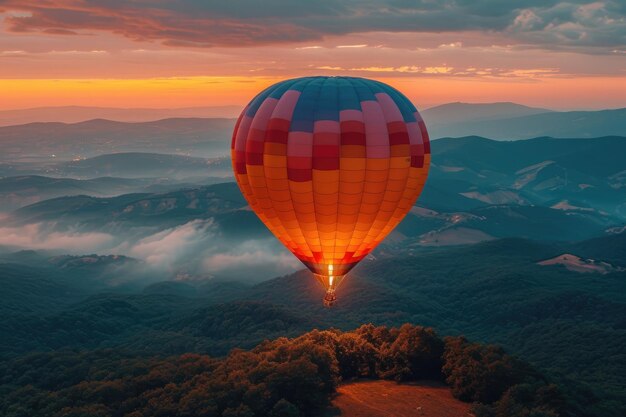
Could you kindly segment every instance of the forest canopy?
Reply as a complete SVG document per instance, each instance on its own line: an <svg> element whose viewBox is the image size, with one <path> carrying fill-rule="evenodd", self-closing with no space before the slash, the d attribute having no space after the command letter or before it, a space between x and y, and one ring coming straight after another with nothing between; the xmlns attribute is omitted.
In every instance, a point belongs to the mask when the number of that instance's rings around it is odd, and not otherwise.
<svg viewBox="0 0 626 417"><path fill-rule="evenodd" d="M74 351L68 350L31 354L16 360L0 363L0 414L9 417L65 416L128 417L168 416L193 417L319 416L329 405L339 383L357 378L388 379L399 381L438 380L449 385L454 396L463 401L475 403L474 410L477 417L504 417L576 415L576 411L567 402L556 386L550 384L537 371L497 347L472 343L462 337L441 338L430 328L406 324L398 328L364 325L354 331L314 330L295 338L280 338L262 343L251 350L234 349L226 357L218 358L195 354L148 358L115 350Z"/></svg>

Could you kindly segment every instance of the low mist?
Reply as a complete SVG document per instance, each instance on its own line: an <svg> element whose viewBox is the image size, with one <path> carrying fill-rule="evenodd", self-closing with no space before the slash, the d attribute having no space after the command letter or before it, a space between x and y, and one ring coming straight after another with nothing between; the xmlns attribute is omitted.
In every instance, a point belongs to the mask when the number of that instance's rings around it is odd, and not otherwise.
<svg viewBox="0 0 626 417"><path fill-rule="evenodd" d="M123 234L112 234L101 231L83 231L71 228L63 231L57 229L55 223L34 223L16 227L0 227L0 244L6 253L24 250L44 251L51 255L121 255L142 261L133 265L133 269L125 271L129 276L119 277L118 281L132 280L133 276L144 278L152 276L154 281L166 279L185 280L235 280L249 282L257 282L292 272L302 267L298 260L275 240L270 238L247 240L237 240L224 237L212 219L190 221L181 225L158 231L147 231L142 228L132 228Z"/></svg>

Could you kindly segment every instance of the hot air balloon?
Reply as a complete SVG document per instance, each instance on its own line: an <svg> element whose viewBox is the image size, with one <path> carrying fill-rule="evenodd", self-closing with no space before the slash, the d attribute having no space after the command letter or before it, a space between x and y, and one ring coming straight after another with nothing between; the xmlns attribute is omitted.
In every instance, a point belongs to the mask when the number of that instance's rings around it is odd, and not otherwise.
<svg viewBox="0 0 626 417"><path fill-rule="evenodd" d="M414 204L426 182L430 161L429 137L423 120L413 104L399 91L381 82L362 78L317 76L292 79L277 83L258 94L245 108L236 122L231 145L232 163L236 180L249 205L268 228L314 275L326 290L324 304L330 307L336 300L336 290L348 272L364 258L398 225Z"/></svg>

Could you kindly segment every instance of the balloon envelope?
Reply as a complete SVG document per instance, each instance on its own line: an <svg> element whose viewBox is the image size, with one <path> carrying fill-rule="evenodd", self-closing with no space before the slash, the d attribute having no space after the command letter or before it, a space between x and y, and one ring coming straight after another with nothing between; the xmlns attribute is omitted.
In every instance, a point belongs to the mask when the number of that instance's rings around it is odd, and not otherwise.
<svg viewBox="0 0 626 417"><path fill-rule="evenodd" d="M344 275L375 248L409 212L424 186L430 162L430 148L428 135L424 122L413 104L397 90L379 81L349 77L305 77L280 82L264 90L248 104L237 121L232 140L232 164L239 187L253 210L278 239L313 272L326 288L334 289Z"/></svg>

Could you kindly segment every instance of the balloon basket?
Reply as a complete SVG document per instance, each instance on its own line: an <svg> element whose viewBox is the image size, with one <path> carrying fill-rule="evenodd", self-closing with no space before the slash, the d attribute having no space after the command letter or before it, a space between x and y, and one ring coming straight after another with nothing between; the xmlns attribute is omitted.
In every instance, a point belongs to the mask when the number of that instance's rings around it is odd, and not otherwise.
<svg viewBox="0 0 626 417"><path fill-rule="evenodd" d="M324 307L329 308L333 306L337 299L336 294L334 289L328 289L323 299Z"/></svg>

